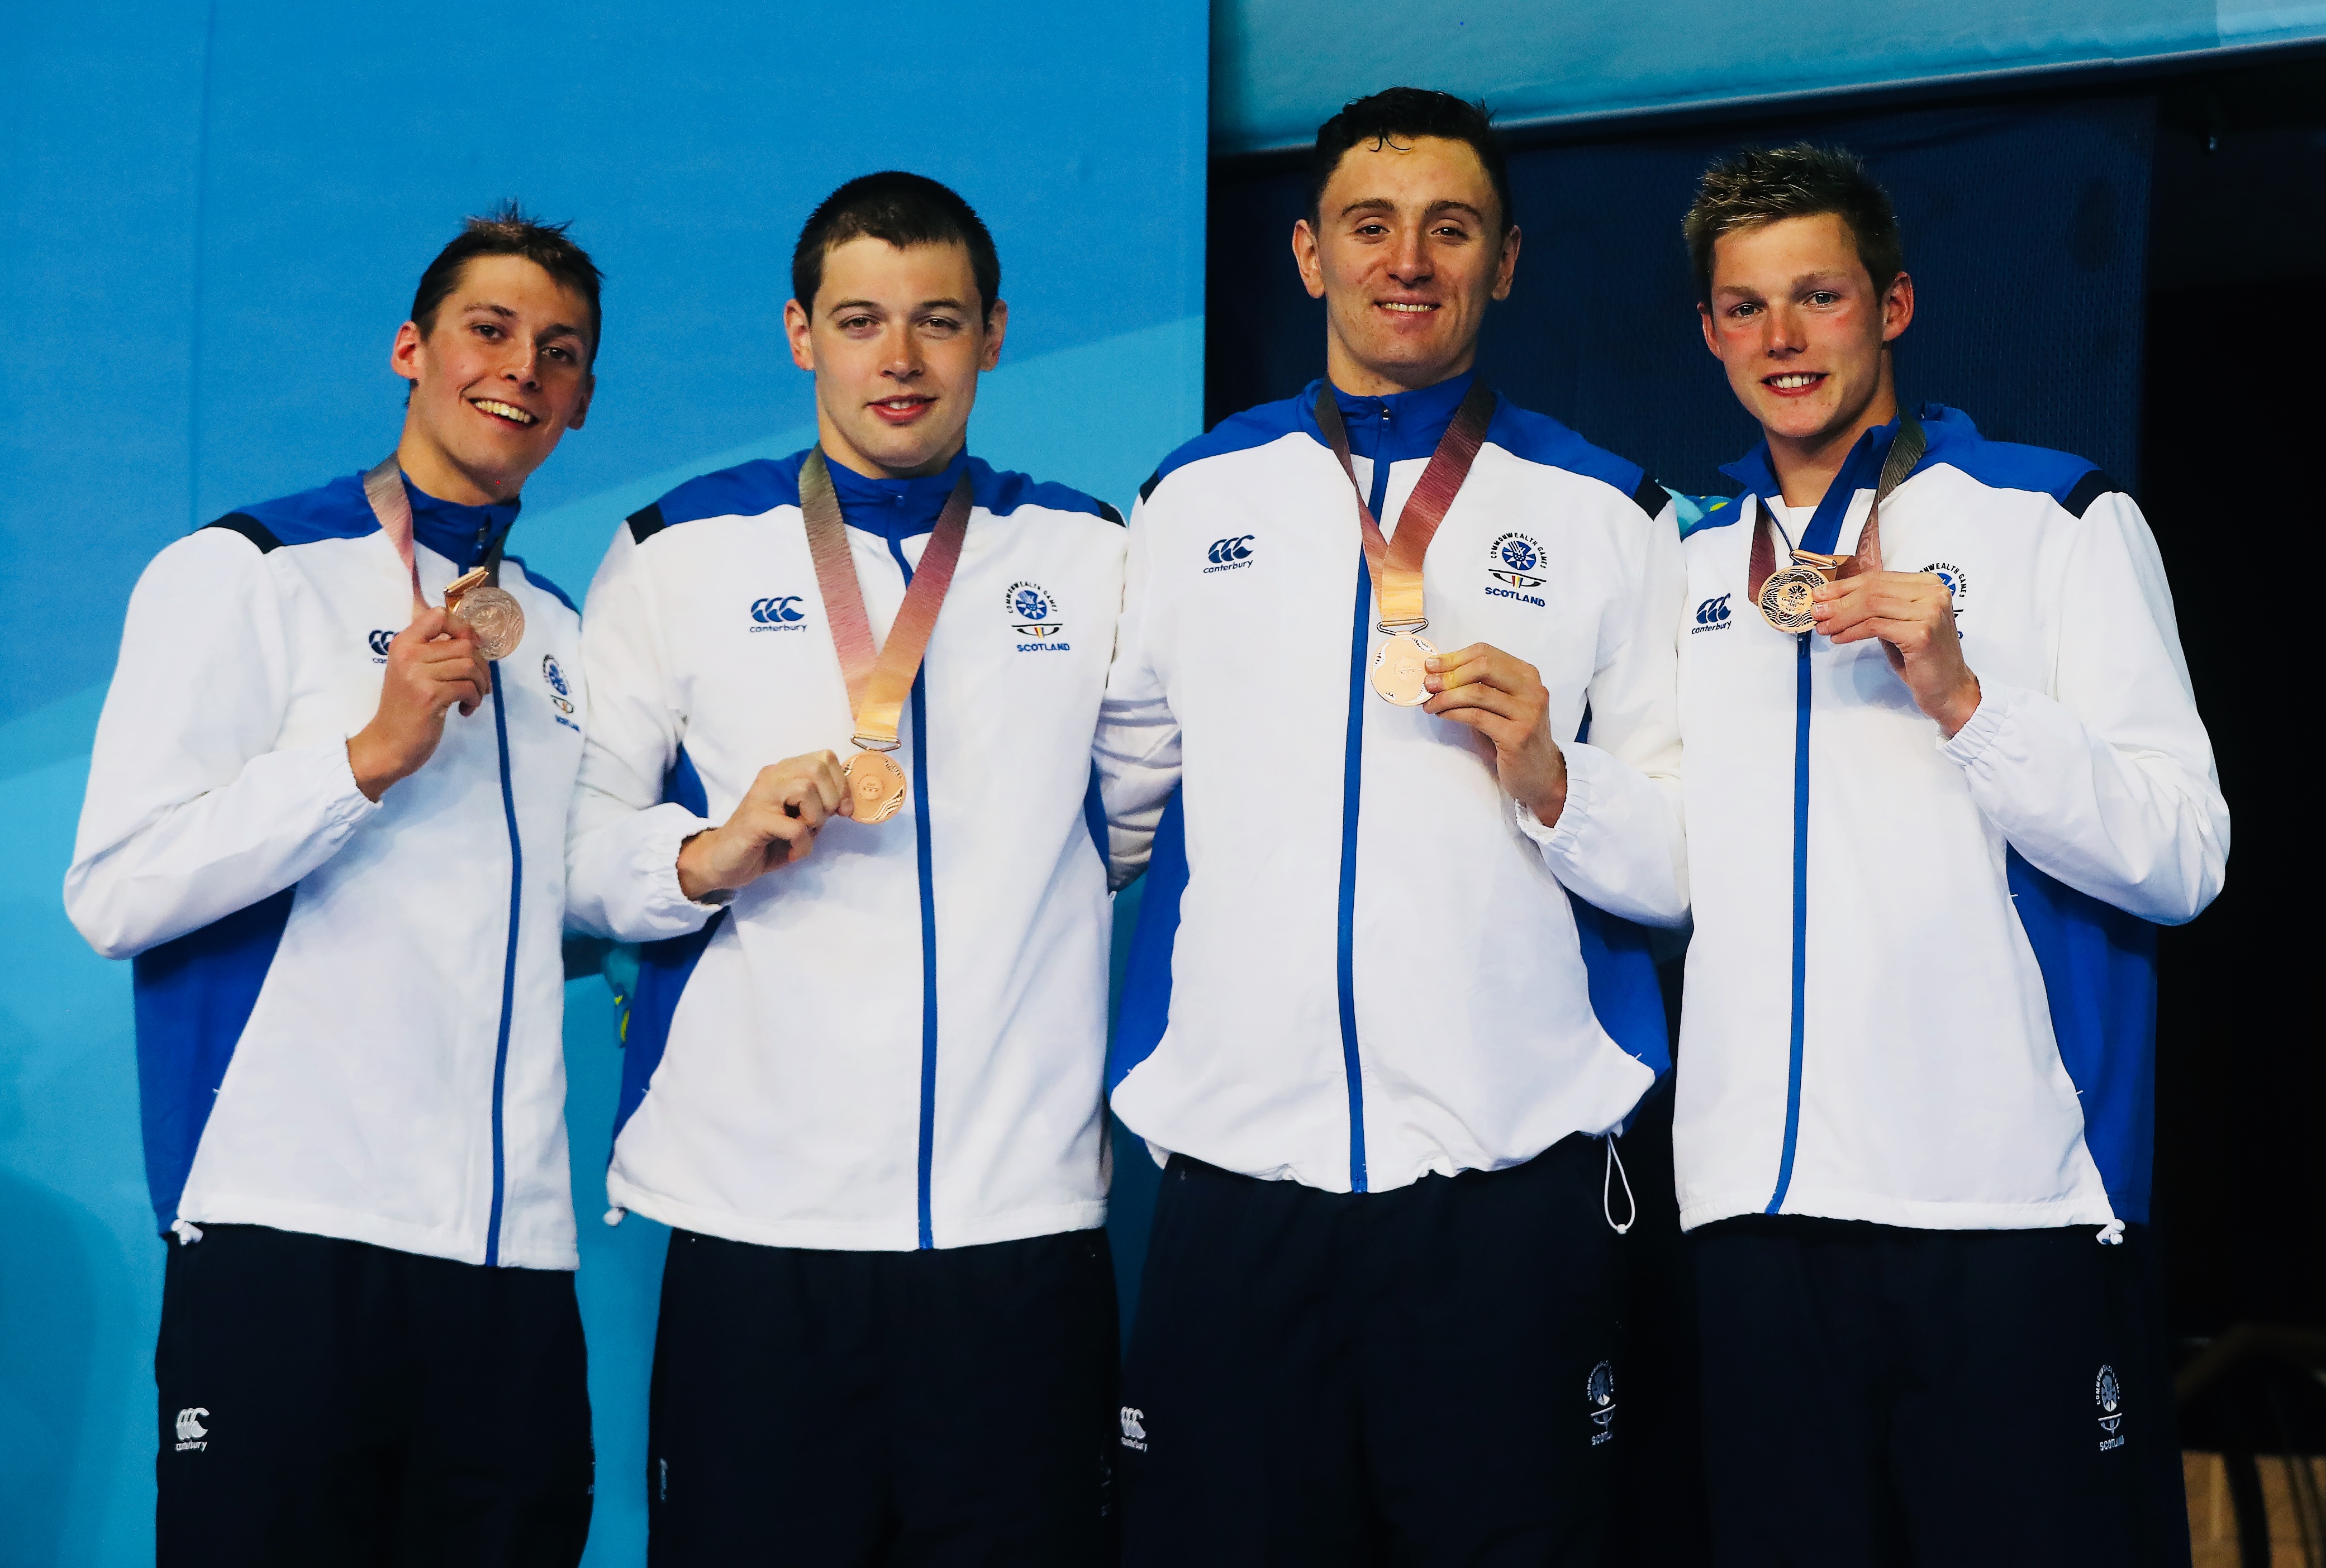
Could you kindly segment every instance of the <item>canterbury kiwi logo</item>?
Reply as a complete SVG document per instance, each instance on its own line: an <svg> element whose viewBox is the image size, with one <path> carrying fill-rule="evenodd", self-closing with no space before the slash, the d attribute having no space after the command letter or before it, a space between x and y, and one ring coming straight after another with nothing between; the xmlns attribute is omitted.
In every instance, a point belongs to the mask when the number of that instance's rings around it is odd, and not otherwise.
<svg viewBox="0 0 2326 1568"><path fill-rule="evenodd" d="M1731 614L1727 602L1729 595L1725 594L1704 600L1695 611L1695 623L1700 626L1708 626L1729 620Z"/></svg>
<svg viewBox="0 0 2326 1568"><path fill-rule="evenodd" d="M1251 546L1255 536L1247 534L1214 541L1207 552L1207 558L1214 566L1248 559L1252 553Z"/></svg>
<svg viewBox="0 0 2326 1568"><path fill-rule="evenodd" d="M750 612L752 620L761 625L772 625L802 621L805 616L796 608L804 595L765 597L753 601Z"/></svg>
<svg viewBox="0 0 2326 1568"><path fill-rule="evenodd" d="M367 642L370 651L377 657L385 658L389 654L391 642L396 634L392 629L373 629L368 634Z"/></svg>

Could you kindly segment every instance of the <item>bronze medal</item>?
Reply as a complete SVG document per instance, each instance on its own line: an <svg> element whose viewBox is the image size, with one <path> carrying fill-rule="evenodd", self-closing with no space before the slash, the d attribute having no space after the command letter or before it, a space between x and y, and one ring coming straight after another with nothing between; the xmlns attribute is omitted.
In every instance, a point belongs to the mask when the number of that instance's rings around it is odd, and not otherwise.
<svg viewBox="0 0 2326 1568"><path fill-rule="evenodd" d="M853 800L853 821L870 825L885 821L898 812L907 798L907 787L905 773L887 753L860 749L843 765L843 776Z"/></svg>
<svg viewBox="0 0 2326 1568"><path fill-rule="evenodd" d="M512 595L490 582L488 569L478 567L446 586L446 609L451 619L467 629L479 651L488 661L497 662L510 656L521 644L525 631L524 609Z"/></svg>
<svg viewBox="0 0 2326 1568"><path fill-rule="evenodd" d="M1813 591L1826 580L1825 576L1811 567L1794 563L1772 573L1763 586L1755 603L1765 619L1776 631L1798 635L1813 627Z"/></svg>
<svg viewBox="0 0 2326 1568"><path fill-rule="evenodd" d="M1404 707L1419 707L1428 700L1426 661L1438 652L1428 640L1412 634L1401 633L1388 636L1376 654L1370 677L1372 685L1379 696L1390 703Z"/></svg>

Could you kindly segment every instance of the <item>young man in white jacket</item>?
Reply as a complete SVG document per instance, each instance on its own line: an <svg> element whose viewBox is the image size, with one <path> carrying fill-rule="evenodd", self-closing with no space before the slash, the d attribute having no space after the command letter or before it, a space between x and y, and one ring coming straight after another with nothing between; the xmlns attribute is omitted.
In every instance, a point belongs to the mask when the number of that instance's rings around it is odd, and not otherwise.
<svg viewBox="0 0 2326 1568"><path fill-rule="evenodd" d="M578 1561L591 1517L591 1452L563 1108L563 843L582 742L578 617L561 593L504 552L523 484L590 407L600 274L577 245L511 209L470 222L426 270L390 361L413 387L396 450L369 472L230 514L163 550L136 585L97 740L65 905L98 951L133 960L147 1180L169 1249L159 1343L158 1551L163 1563L306 1564L378 1559L547 1564Z"/></svg>
<svg viewBox="0 0 2326 1568"><path fill-rule="evenodd" d="M1127 1562L1143 1565L1459 1562L1597 1563L1619 1431L1611 1140L1665 1064L1663 1015L1638 923L1685 920L1672 666L1680 561L1668 496L1635 467L1491 393L1473 368L1486 311L1510 289L1520 247L1500 146L1483 110L1443 94L1400 88L1352 104L1318 132L1311 209L1292 237L1303 281L1325 302L1326 376L1294 399L1239 413L1165 460L1139 506L1100 760L1124 873L1158 844L1112 1069L1114 1110L1168 1162L1125 1374L1121 1424Z"/></svg>
<svg viewBox="0 0 2326 1568"><path fill-rule="evenodd" d="M1891 354L1916 304L1889 199L1851 155L1804 146L1738 154L1712 168L1687 219L1706 341L1766 440L1728 472L1749 491L1689 534L1679 678L1695 932L1689 957L1674 1134L1682 1225L1696 1231L1713 1522L1722 1563L2187 1562L2187 1536L2146 1228L2152 1122L2154 924L2192 919L2220 890L2229 833L2154 540L2128 495L2081 459L1987 440L1956 409L1901 409Z"/></svg>
<svg viewBox="0 0 2326 1568"><path fill-rule="evenodd" d="M623 524L591 590L584 645L595 715L569 856L576 923L644 947L608 1190L613 1204L672 1225L657 1330L647 1481L654 1561L721 1565L778 1554L805 1563L1092 1564L1109 1559L1115 1336L1102 1087L1110 923L1102 823L1094 826L1091 750L1121 598L1123 528L1103 502L985 465L965 448L979 375L997 362L1008 320L992 238L966 201L934 180L886 172L844 184L812 214L796 246L786 323L795 362L814 374L819 441L806 451L693 479Z"/></svg>

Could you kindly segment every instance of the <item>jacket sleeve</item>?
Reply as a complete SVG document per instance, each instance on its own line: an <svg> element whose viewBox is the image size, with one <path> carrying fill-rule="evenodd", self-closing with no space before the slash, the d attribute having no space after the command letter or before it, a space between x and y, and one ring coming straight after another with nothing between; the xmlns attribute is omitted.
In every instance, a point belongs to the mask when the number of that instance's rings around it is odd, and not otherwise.
<svg viewBox="0 0 2326 1568"><path fill-rule="evenodd" d="M1569 777L1567 802L1557 821L1547 830L1524 804L1514 807L1520 826L1538 845L1552 874L1576 896L1620 917L1661 927L1685 924L1689 910L1680 790L1681 744L1677 707L1676 631L1685 594L1685 578L1676 515L1670 504L1643 526L1628 516L1624 577L1602 634L1598 663L1589 686L1588 741L1561 743Z"/></svg>
<svg viewBox="0 0 2326 1568"><path fill-rule="evenodd" d="M627 942L660 940L697 931L715 910L685 898L677 883L676 858L683 840L716 824L682 805L664 803L664 781L675 763L685 734L685 715L670 673L651 583L628 525L619 526L589 591L583 622L582 659L591 719L567 839L568 925Z"/></svg>
<svg viewBox="0 0 2326 1568"><path fill-rule="evenodd" d="M343 736L298 747L275 748L292 693L288 638L278 579L252 542L228 529L204 529L167 547L149 566L132 592L117 666L98 723L73 859L63 884L66 913L95 950L107 958L127 958L202 927L293 886L337 853L378 808L356 786Z"/></svg>
<svg viewBox="0 0 2326 1568"><path fill-rule="evenodd" d="M2209 737L2196 710L2162 560L2145 521L2129 496L2112 492L2095 499L2078 525L2062 571L2061 614L2052 691L2038 691L1983 680L1980 703L1970 720L1940 749L1962 767L1976 803L2030 864L2083 893L2151 922L2183 923L2206 908L2223 886L2229 840L2229 814L2219 788Z"/></svg>
<svg viewBox="0 0 2326 1568"><path fill-rule="evenodd" d="M1093 752L1109 826L1110 887L1121 889L1145 870L1156 830L1180 772L1180 728L1169 705L1164 681L1154 667L1149 645L1152 617L1149 539L1155 521L1149 506L1159 492L1152 492L1135 506L1129 526L1124 604Z"/></svg>

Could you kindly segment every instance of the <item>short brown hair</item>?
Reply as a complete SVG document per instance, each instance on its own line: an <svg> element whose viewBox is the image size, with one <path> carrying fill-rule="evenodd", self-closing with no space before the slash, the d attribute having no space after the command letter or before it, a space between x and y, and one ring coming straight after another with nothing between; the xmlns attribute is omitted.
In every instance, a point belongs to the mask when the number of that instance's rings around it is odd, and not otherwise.
<svg viewBox="0 0 2326 1568"><path fill-rule="evenodd" d="M990 231L969 203L952 189L929 177L892 170L860 176L843 184L820 203L805 224L795 246L792 264L794 297L805 311L812 312L829 251L855 238L870 237L900 250L927 245L961 245L968 253L985 323L990 326L1000 285L1000 263Z"/></svg>
<svg viewBox="0 0 2326 1568"><path fill-rule="evenodd" d="M1802 143L1782 148L1741 150L1707 167L1683 225L1701 305L1710 303L1714 246L1721 236L1791 218L1836 213L1851 232L1859 257L1878 293L1903 272L1903 245L1895 212L1888 195L1854 153Z"/></svg>
<svg viewBox="0 0 2326 1568"><path fill-rule="evenodd" d="M586 252L567 236L568 223L544 223L526 214L516 200L505 200L489 214L467 218L462 232L443 247L421 276L409 317L424 337L432 333L437 311L458 285L467 263L482 255L514 255L531 260L561 284L579 294L589 307L590 356L593 362L600 333L600 293L602 274Z"/></svg>

